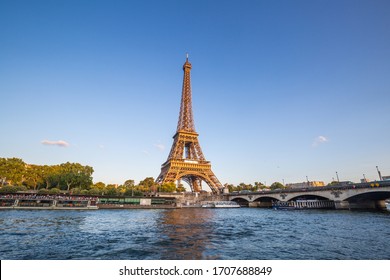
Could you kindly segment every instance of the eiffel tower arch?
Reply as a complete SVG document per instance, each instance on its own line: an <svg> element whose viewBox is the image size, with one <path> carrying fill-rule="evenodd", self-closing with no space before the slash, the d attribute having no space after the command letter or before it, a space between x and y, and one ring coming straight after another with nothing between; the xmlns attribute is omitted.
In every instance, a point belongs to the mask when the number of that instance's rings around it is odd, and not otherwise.
<svg viewBox="0 0 390 280"><path fill-rule="evenodd" d="M205 159L200 145L198 139L198 134L195 129L192 107L192 100L190 74L192 66L187 57L186 61L183 66L184 74L179 118L176 132L173 138L174 140L167 161L162 164L160 174L155 181L160 184L175 182L181 180L185 181L191 188L192 192L199 192L202 188L202 182L206 183L214 193L218 194L222 191L223 187L211 169L211 163Z"/></svg>

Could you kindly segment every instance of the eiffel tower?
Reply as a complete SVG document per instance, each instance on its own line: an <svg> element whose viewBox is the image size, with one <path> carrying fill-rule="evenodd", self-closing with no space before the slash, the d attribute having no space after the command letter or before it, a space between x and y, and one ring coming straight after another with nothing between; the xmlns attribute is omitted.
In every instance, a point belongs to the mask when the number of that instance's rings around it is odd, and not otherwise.
<svg viewBox="0 0 390 280"><path fill-rule="evenodd" d="M211 169L211 163L204 158L198 139L198 134L195 130L192 108L192 103L190 73L192 66L188 59L188 55L183 67L184 74L182 91L181 104L177 130L173 138L174 139L172 147L166 162L162 164L161 172L155 182L162 184L182 180L189 184L193 192L199 192L202 188L202 181L206 182L214 194L221 193L223 187Z"/></svg>

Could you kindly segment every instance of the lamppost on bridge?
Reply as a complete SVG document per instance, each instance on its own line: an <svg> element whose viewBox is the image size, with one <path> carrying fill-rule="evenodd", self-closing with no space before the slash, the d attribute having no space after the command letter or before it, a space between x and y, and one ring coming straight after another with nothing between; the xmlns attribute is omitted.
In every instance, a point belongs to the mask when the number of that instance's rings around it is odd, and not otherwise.
<svg viewBox="0 0 390 280"><path fill-rule="evenodd" d="M337 181L340 182L337 170L336 173Z"/></svg>
<svg viewBox="0 0 390 280"><path fill-rule="evenodd" d="M382 177L381 173L378 168L378 166L376 166L377 171L379 176L380 181L384 180L382 178Z"/></svg>

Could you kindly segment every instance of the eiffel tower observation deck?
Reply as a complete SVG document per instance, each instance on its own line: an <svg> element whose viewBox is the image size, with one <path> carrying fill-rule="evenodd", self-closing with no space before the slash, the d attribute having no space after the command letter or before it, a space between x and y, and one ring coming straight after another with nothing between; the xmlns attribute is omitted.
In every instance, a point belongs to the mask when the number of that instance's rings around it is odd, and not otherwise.
<svg viewBox="0 0 390 280"><path fill-rule="evenodd" d="M192 106L192 98L190 73L192 66L188 59L188 55L183 67L184 74L179 118L176 132L173 138L174 140L167 161L161 165L161 172L156 181L160 184L175 182L182 180L189 184L193 192L198 192L202 190L202 182L205 182L215 194L221 193L223 187L211 169L211 163L205 159L200 145L198 139L198 134L195 129Z"/></svg>

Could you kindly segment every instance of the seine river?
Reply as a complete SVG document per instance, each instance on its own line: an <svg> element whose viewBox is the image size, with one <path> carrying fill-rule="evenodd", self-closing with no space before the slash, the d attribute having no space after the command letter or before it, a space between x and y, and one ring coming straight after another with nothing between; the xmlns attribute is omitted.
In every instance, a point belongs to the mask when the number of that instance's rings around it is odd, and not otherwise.
<svg viewBox="0 0 390 280"><path fill-rule="evenodd" d="M321 210L279 211L268 209L245 208L233 209L216 209L188 208L187 209L123 210L74 211L52 210L4 210L0 211L0 259L28 259L87 259L91 260L102 259L138 259L216 259L220 260L235 259L241 260L254 259L274 260L279 259L289 260L358 259L369 260L390 259L390 212L380 212Z"/></svg>

